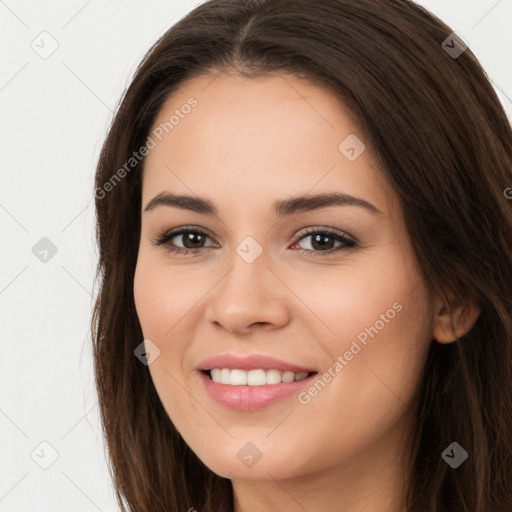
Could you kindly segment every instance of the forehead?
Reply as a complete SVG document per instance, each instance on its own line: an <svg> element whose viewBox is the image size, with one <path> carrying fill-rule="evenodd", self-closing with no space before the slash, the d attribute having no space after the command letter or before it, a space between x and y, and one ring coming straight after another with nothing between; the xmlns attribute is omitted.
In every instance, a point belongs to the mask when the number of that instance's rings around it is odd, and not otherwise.
<svg viewBox="0 0 512 512"><path fill-rule="evenodd" d="M150 134L156 144L145 158L143 185L143 203L166 189L210 197L223 196L228 202L237 199L242 203L245 199L267 203L284 196L331 191L338 191L365 197L386 213L392 192L375 165L371 150L343 103L327 89L304 83L289 75L270 75L254 78L222 74L197 78L184 84L168 98L155 119Z"/></svg>

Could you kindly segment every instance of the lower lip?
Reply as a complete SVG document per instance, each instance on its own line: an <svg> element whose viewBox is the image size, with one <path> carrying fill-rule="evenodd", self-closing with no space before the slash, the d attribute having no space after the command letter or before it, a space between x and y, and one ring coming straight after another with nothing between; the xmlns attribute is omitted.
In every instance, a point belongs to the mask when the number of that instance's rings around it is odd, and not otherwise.
<svg viewBox="0 0 512 512"><path fill-rule="evenodd" d="M309 386L318 374L314 374L302 380L288 383L283 383L272 385L253 386L243 385L238 386L216 383L206 374L199 370L199 376L203 383L207 391L214 400L223 405L232 409L243 410L254 410L263 408L272 404L291 395L298 394L304 387Z"/></svg>

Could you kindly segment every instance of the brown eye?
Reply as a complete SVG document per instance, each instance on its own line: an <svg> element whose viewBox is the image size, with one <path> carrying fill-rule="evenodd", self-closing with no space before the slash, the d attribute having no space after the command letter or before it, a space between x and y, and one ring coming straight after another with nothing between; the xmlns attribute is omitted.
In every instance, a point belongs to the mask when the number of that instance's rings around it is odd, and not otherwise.
<svg viewBox="0 0 512 512"><path fill-rule="evenodd" d="M300 237L298 241L294 243L294 247L307 238L311 239L309 246L312 248L299 249L302 254L317 256L315 253L324 253L331 254L338 251L355 247L357 245L355 241L336 231L325 229L314 228L308 231ZM333 246L336 242L340 243L337 247Z"/></svg>
<svg viewBox="0 0 512 512"><path fill-rule="evenodd" d="M206 238L210 238L209 235L202 231L195 229L181 228L177 230L170 231L158 236L152 243L158 246L164 246L166 250L172 253L186 253L191 252L196 253L205 247L204 244ZM183 247L178 246L174 243L170 243L174 239L181 240Z"/></svg>

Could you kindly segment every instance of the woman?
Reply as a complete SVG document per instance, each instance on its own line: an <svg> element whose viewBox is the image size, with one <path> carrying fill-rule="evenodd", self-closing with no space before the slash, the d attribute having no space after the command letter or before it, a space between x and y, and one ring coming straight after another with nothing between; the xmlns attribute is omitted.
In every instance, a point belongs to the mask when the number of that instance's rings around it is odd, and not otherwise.
<svg viewBox="0 0 512 512"><path fill-rule="evenodd" d="M117 498L124 511L263 511L498 512L512 510L512 395L512 212L506 191L512 184L512 130L503 109L478 60L448 26L421 7L407 0L252 1L212 0L202 4L171 28L145 56L120 104L102 150L95 182L100 289L93 318L96 383Z"/></svg>

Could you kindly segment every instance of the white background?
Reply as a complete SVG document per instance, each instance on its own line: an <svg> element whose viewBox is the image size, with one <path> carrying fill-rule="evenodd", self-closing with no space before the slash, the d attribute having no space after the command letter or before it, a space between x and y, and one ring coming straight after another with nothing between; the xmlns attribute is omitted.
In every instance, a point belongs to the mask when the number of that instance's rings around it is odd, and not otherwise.
<svg viewBox="0 0 512 512"><path fill-rule="evenodd" d="M0 117L1 163L0 208L0 316L1 322L0 399L0 512L118 511L107 469L94 388L89 324L95 290L91 287L97 254L94 236L93 176L101 145L117 102L146 50L173 24L196 5L196 1L79 0L35 2L0 0ZM464 39L486 69L510 118L512 111L512 30L512 0L426 0L417 2L434 12ZM45 30L59 43L56 51L45 60L30 47ZM34 245L45 236L57 247L57 253L44 264L31 252ZM41 442L49 443L59 456L46 470L36 463L51 462L51 448Z"/></svg>

